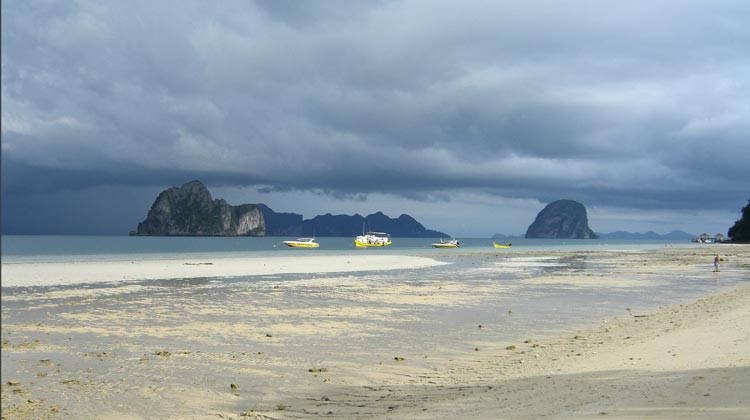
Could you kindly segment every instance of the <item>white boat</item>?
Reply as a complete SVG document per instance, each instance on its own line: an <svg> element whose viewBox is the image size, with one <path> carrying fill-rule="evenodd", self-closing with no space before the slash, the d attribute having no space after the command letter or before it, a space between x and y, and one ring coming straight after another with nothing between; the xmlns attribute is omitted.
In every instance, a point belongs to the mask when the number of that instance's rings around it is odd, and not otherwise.
<svg viewBox="0 0 750 420"><path fill-rule="evenodd" d="M300 238L293 240L283 241L284 244L290 247L305 248L318 248L319 244L316 242L314 237L312 238Z"/></svg>
<svg viewBox="0 0 750 420"><path fill-rule="evenodd" d="M439 243L434 243L433 242L432 247L437 248L456 248L460 247L460 243L458 240L454 239L441 239Z"/></svg>
<svg viewBox="0 0 750 420"><path fill-rule="evenodd" d="M389 234L381 232L367 232L354 238L354 242L356 247L379 247L388 246L392 244L391 239Z"/></svg>

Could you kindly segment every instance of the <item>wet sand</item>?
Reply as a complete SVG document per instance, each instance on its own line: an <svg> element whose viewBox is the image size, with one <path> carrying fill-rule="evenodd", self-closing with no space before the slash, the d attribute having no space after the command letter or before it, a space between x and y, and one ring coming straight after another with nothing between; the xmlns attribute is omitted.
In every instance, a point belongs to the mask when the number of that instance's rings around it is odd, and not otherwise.
<svg viewBox="0 0 750 420"><path fill-rule="evenodd" d="M110 287L52 287L17 290L4 289L2 319L2 418L203 419L226 418L444 419L635 418L740 419L750 415L750 247L706 247L639 253L591 253L517 254L484 264L476 270L524 270L533 262L551 258L595 258L597 269L580 268L526 275L519 280L533 287L546 288L564 284L577 288L607 287L637 289L663 275L719 285L727 278L738 280L733 286L689 302L641 311L637 301L614 317L598 318L584 315L578 324L531 336L506 338L495 332L515 318L530 316L523 308L498 308L497 317L465 322L465 334L444 334L439 327L424 330L422 321L452 307L454 315L505 292L507 286L493 282L475 282L470 289L462 279L441 277L440 272L411 267L418 280L405 281L375 272L331 272L289 281L272 279L226 284L207 278L126 283ZM718 250L726 260L720 273L711 273L710 256ZM389 268L387 257L378 267Z"/></svg>

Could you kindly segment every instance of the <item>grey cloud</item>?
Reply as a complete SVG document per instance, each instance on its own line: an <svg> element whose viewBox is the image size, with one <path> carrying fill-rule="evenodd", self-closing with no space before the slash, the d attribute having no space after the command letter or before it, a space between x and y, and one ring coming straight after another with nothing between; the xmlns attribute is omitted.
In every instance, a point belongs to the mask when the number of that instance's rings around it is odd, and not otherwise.
<svg viewBox="0 0 750 420"><path fill-rule="evenodd" d="M742 1L696 2L673 1L634 5L617 2L346 2L229 1L219 2L23 2L2 4L3 193L21 197L24 191L88 189L103 185L168 186L199 178L217 185L251 186L266 194L290 191L316 191L336 199L359 200L373 193L388 193L415 200L442 200L454 191L475 191L493 197L551 200L562 197L581 198L593 204L640 208L734 208L736 197L747 194L750 70L750 5Z"/></svg>

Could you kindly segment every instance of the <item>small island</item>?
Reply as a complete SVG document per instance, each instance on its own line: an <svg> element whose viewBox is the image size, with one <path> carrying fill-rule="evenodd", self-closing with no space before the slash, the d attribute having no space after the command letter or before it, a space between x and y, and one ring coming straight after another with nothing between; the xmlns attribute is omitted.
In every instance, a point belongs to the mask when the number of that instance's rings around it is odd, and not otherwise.
<svg viewBox="0 0 750 420"><path fill-rule="evenodd" d="M527 230L525 237L530 238L567 239L597 239L598 237L590 228L588 224L587 213L585 208L582 204L572 200L559 200L548 204L539 214Z"/></svg>

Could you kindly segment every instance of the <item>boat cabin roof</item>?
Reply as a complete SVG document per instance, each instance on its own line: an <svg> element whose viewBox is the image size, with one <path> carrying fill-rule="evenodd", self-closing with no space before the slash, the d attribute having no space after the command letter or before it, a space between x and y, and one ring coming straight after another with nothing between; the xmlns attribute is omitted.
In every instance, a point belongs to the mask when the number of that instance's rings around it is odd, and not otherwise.
<svg viewBox="0 0 750 420"><path fill-rule="evenodd" d="M389 234L381 232L367 232L366 235L383 236L389 236Z"/></svg>

